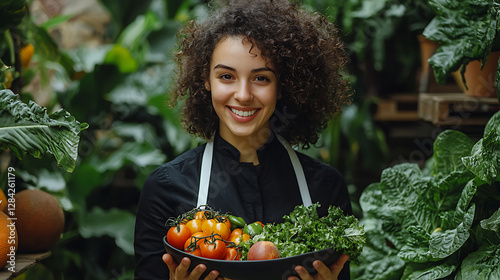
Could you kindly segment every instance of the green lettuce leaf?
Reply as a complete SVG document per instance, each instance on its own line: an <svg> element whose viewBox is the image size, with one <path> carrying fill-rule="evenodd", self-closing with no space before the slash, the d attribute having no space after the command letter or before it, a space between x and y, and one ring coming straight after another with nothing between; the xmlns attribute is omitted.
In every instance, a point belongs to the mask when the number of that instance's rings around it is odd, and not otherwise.
<svg viewBox="0 0 500 280"><path fill-rule="evenodd" d="M492 116L486 125L484 131L483 137L487 136L488 135L493 131L500 135L500 111L498 111Z"/></svg>
<svg viewBox="0 0 500 280"><path fill-rule="evenodd" d="M495 131L491 131L488 135L478 141L473 148L470 156L462 158L464 165L481 180L491 185L497 178L500 171L500 135Z"/></svg>
<svg viewBox="0 0 500 280"><path fill-rule="evenodd" d="M55 158L57 162L65 171L70 172L74 170L78 152L78 146L80 138L80 131L88 127L86 123L81 124L65 110L61 109L49 115L44 108L33 102L26 104L19 100L15 94L9 90L0 90L0 149L5 149L9 148L20 160L28 154L40 159L43 154L52 154Z"/></svg>
<svg viewBox="0 0 500 280"><path fill-rule="evenodd" d="M433 156L434 160L434 174L442 174L446 175L456 171L466 171L466 168L462 162L461 158L465 156L469 156L474 144L472 140L465 134L461 132L453 130L446 130L438 135L434 143L434 152Z"/></svg>
<svg viewBox="0 0 500 280"><path fill-rule="evenodd" d="M462 279L474 279L478 280L487 279L500 279L500 243L495 245L485 246L474 252L469 254L462 262L460 271L460 275Z"/></svg>
<svg viewBox="0 0 500 280"><path fill-rule="evenodd" d="M462 247L470 235L470 231L472 224L474 216L475 209L475 205L472 205L464 216L463 222L458 225L456 229L435 232L431 235L429 243L431 256L435 258L440 259L448 257Z"/></svg>
<svg viewBox="0 0 500 280"><path fill-rule="evenodd" d="M454 272L458 265L458 261L454 258L449 258L444 261L436 263L432 262L420 264L421 263L411 263L407 265L403 274L402 280L418 279L419 280L427 280L442 279L450 275Z"/></svg>
<svg viewBox="0 0 500 280"><path fill-rule="evenodd" d="M500 233L500 207L490 218L483 220L480 223L481 227L484 229L495 231L495 232Z"/></svg>

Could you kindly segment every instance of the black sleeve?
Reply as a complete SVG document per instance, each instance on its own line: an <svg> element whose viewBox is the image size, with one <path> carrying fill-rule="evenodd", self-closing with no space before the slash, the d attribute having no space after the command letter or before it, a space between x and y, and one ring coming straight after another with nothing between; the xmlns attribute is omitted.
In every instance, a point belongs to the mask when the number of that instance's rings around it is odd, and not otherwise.
<svg viewBox="0 0 500 280"><path fill-rule="evenodd" d="M171 215L171 211L168 207L166 202L168 198L167 192L158 181L158 176L164 176L158 169L147 178L142 191L139 202L136 219L134 240L135 258L136 265L135 270L135 279L145 279L164 280L169 278L169 273L167 265L162 260L162 256L165 252L164 246L162 242L163 238L166 234L165 222Z"/></svg>

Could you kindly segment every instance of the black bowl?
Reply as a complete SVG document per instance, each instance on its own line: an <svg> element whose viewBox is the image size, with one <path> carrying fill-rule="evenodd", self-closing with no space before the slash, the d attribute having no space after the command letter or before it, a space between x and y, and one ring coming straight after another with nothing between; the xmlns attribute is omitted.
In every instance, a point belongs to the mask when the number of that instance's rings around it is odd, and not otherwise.
<svg viewBox="0 0 500 280"><path fill-rule="evenodd" d="M173 256L174 260L179 264L183 257L188 257L191 261L189 271L200 264L204 264L208 268L200 279L203 279L210 271L215 270L219 271L220 275L225 278L241 280L270 280L287 279L288 276L297 276L294 267L298 265L302 266L311 274L317 273L312 264L313 260L319 260L329 266L335 262L341 256L341 252L335 251L331 248L290 257L269 260L237 261L230 261L210 259L196 256L177 249L168 244L165 236L163 240L166 252Z"/></svg>

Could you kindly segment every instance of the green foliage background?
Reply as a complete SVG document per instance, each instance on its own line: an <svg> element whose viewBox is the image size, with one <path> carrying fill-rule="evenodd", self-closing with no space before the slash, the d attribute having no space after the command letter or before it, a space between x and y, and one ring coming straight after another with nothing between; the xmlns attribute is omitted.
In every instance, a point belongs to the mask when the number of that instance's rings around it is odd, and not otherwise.
<svg viewBox="0 0 500 280"><path fill-rule="evenodd" d="M134 264L133 253L133 237L136 207L144 179L153 169L201 143L186 133L179 121L179 109L168 107L168 94L174 71L171 55L175 50L176 30L189 19L206 17L207 5L203 0L147 0L143 1L121 0L99 0L112 18L106 32L106 44L92 48L84 46L70 50L62 49L49 34L52 27L71 19L71 15L56 16L37 26L28 13L32 0L5 0L0 5L0 88L10 74L15 78L12 89L26 103L38 94L26 89L37 74L41 77L42 85L51 93L46 108L51 113L62 107L80 122L89 124L81 133L77 159L74 170L70 173L60 168L51 156L19 159L4 151L2 169L11 166L16 168L18 191L27 188L40 188L56 196L65 210L66 222L64 234L48 257L18 279L133 279ZM347 77L351 81L353 92L353 103L345 107L343 113L334 119L322 135L318 144L305 152L338 168L345 176L352 192L352 200L356 216L362 216L358 203L359 195L367 184L356 182L356 178L378 178L388 163L388 149L383 131L375 125L372 116L377 97L396 92L415 92L416 70L420 61L416 35L421 33L432 17L432 12L424 0L302 0L308 7L326 15L342 29L350 61ZM24 70L19 63L19 50L26 42L35 46L34 64ZM1 180L3 189L6 180Z"/></svg>

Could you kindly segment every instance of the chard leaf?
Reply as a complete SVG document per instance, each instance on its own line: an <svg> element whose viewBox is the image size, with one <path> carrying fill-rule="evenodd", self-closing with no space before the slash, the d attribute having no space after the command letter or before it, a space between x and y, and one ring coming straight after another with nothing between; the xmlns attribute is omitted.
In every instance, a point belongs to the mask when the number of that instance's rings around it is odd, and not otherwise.
<svg viewBox="0 0 500 280"><path fill-rule="evenodd" d="M428 234L426 230L421 227L417 226L413 226L408 228L410 234L406 245L402 247L397 256L404 260L412 262L421 263L431 261L433 260L432 256L430 252L429 247L430 234Z"/></svg>
<svg viewBox="0 0 500 280"><path fill-rule="evenodd" d="M475 205L472 205L464 216L463 222L459 224L457 228L451 230L439 231L433 233L430 238L429 246L430 252L433 258L440 259L446 258L461 248L466 241L470 235L470 230L473 221L475 209Z"/></svg>
<svg viewBox="0 0 500 280"><path fill-rule="evenodd" d="M403 163L386 169L382 172L380 184L380 189L386 201L391 201L393 206L402 206L402 209L406 209L408 205L407 202L413 202L418 200L418 195L413 191L413 187L418 179L419 180L421 176L421 172L417 164Z"/></svg>
<svg viewBox="0 0 500 280"><path fill-rule="evenodd" d="M43 154L52 154L55 158L57 162L65 171L70 172L74 170L78 152L78 147L81 130L86 128L87 124L81 124L72 116L66 111L62 109L49 115L44 108L31 101L28 105L20 101L12 91L8 90L0 90L0 149L4 149L9 148L20 160L28 154L40 159Z"/></svg>
<svg viewBox="0 0 500 280"><path fill-rule="evenodd" d="M466 168L462 162L461 158L465 156L469 156L474 143L470 140L468 136L461 132L453 130L446 130L438 135L434 143L434 152L433 156L434 160L434 174L442 174L446 175L456 171L466 171Z"/></svg>
<svg viewBox="0 0 500 280"><path fill-rule="evenodd" d="M387 205L392 210L392 214L402 218L402 223L404 228L413 225L418 225L430 230L436 222L437 215L431 211L428 203L425 199L425 193L429 191L430 183L430 178L423 177L418 165L405 163L386 169L382 172L380 184L380 189Z"/></svg>
<svg viewBox="0 0 500 280"><path fill-rule="evenodd" d="M486 247L481 247L479 250L469 254L462 262L461 266L460 275L462 279L474 279L478 280L485 279L500 279L500 245L497 244Z"/></svg>
<svg viewBox="0 0 500 280"><path fill-rule="evenodd" d="M470 180L474 178L473 174L467 170L465 171L454 171L449 174L445 177L438 181L436 186L437 190L429 193L432 197L432 200L435 206L435 211L438 212L453 210L456 208L456 204L459 199L462 195L463 190L465 186Z"/></svg>
<svg viewBox="0 0 500 280"><path fill-rule="evenodd" d="M484 64L492 48L496 33L497 25L496 18L491 14L496 14L497 4L489 0L463 1L441 0L430 0L429 4L433 9L436 15L425 29L423 35L431 40L442 43L441 45L433 56L429 59L429 63L434 68L436 79L439 83L444 84L448 74L459 69L460 65L465 64L472 60L481 59Z"/></svg>
<svg viewBox="0 0 500 280"><path fill-rule="evenodd" d="M498 111L492 116L486 125L484 130L484 134L483 137L484 137L488 135L493 131L500 135L500 111Z"/></svg>
<svg viewBox="0 0 500 280"><path fill-rule="evenodd" d="M352 279L363 280L379 280L396 279L400 279L402 273L405 266L405 262L398 257L393 255L377 255L377 257L368 262L362 261L368 265L362 267L362 276L356 275L356 271L357 267L353 266L353 274L357 276ZM369 254L372 250L365 247L367 250L362 253Z"/></svg>
<svg viewBox="0 0 500 280"><path fill-rule="evenodd" d="M446 230L447 229L452 229L457 227L463 220L463 218L468 209L469 205L477 190L477 187L474 180L470 179L462 191L460 198L458 200L455 211L441 212L440 217L441 215L441 227Z"/></svg>
<svg viewBox="0 0 500 280"><path fill-rule="evenodd" d="M406 266L405 270L401 279L408 280L412 279L427 280L441 279L446 277L452 274L456 269L458 265L456 258L449 258L445 261L440 263L431 262L427 263L410 263Z"/></svg>
<svg viewBox="0 0 500 280"><path fill-rule="evenodd" d="M481 221L480 224L482 228L500 233L500 208L489 218Z"/></svg>
<svg viewBox="0 0 500 280"><path fill-rule="evenodd" d="M488 135L478 141L474 146L472 150L471 156L465 157L462 160L465 166L481 180L491 185L496 179L500 171L500 135L495 132L497 131L491 131Z"/></svg>

